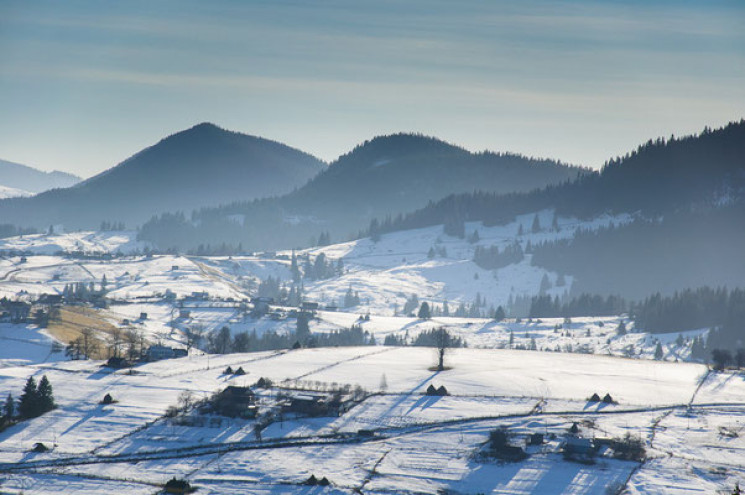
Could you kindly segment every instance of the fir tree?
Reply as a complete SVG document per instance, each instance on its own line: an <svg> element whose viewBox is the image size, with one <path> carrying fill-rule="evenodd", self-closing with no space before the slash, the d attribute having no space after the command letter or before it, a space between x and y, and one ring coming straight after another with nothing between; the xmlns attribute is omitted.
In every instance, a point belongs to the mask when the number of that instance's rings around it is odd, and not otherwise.
<svg viewBox="0 0 745 495"><path fill-rule="evenodd" d="M499 322L503 321L506 317L505 311L504 310L502 306L500 305L496 310L494 314L494 320L498 322Z"/></svg>
<svg viewBox="0 0 745 495"><path fill-rule="evenodd" d="M657 344L654 353L654 358L657 360L661 360L663 356L663 350L660 342L657 342Z"/></svg>
<svg viewBox="0 0 745 495"><path fill-rule="evenodd" d="M417 317L421 319L429 319L431 318L431 314L430 310L429 305L427 302L423 302L418 312Z"/></svg>
<svg viewBox="0 0 745 495"><path fill-rule="evenodd" d="M616 329L616 334L620 336L626 335L627 331L626 326L624 321L620 321Z"/></svg>
<svg viewBox="0 0 745 495"><path fill-rule="evenodd" d="M37 389L38 407L38 414L42 414L57 408L54 400L52 386L45 374L40 381Z"/></svg>
<svg viewBox="0 0 745 495"><path fill-rule="evenodd" d="M541 228L539 218L537 214L534 217L531 228L532 233L536 233L540 232Z"/></svg>
<svg viewBox="0 0 745 495"><path fill-rule="evenodd" d="M10 392L8 395L3 407L3 413L6 420L11 420L15 415L15 400Z"/></svg>
<svg viewBox="0 0 745 495"><path fill-rule="evenodd" d="M19 413L22 418L29 418L36 417L38 409L38 393L36 383L33 376L29 376L25 385L19 401Z"/></svg>

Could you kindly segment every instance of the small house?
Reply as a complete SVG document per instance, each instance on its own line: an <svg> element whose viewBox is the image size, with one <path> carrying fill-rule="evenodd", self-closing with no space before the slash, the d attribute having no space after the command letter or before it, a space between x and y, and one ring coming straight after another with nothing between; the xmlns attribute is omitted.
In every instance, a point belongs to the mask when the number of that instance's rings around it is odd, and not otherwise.
<svg viewBox="0 0 745 495"><path fill-rule="evenodd" d="M174 477L166 483L164 487L166 493L171 494L185 494L194 491L188 481L180 479Z"/></svg>
<svg viewBox="0 0 745 495"><path fill-rule="evenodd" d="M185 319L189 319L190 317L190 311L187 309L183 309L183 308L179 310L179 318Z"/></svg>
<svg viewBox="0 0 745 495"><path fill-rule="evenodd" d="M528 436L527 441L526 440L527 445L536 446L542 445L544 442L544 435L541 433L539 433L535 432L537 433L532 433Z"/></svg>
<svg viewBox="0 0 745 495"><path fill-rule="evenodd" d="M141 312L139 318L139 320L147 320L148 318L148 313L144 312Z"/></svg>
<svg viewBox="0 0 745 495"><path fill-rule="evenodd" d="M269 312L269 306L274 303L274 299L269 297L256 297L251 299L251 303L253 304L253 312L257 314L265 314Z"/></svg>
<svg viewBox="0 0 745 495"><path fill-rule="evenodd" d="M256 399L254 392L249 387L229 386L216 396L213 403L215 411L221 415L231 417L254 418L257 412Z"/></svg>
<svg viewBox="0 0 745 495"><path fill-rule="evenodd" d="M301 303L300 308L305 311L314 311L318 310L319 306L319 303L315 302L309 302L305 301Z"/></svg>
<svg viewBox="0 0 745 495"><path fill-rule="evenodd" d="M171 359L175 358L186 357L188 354L187 349L173 348L161 345L151 345L146 352L146 357L148 361L156 361L166 359Z"/></svg>
<svg viewBox="0 0 745 495"><path fill-rule="evenodd" d="M59 294L44 294L39 297L38 303L43 305L54 306L62 304L63 300L63 296Z"/></svg>
<svg viewBox="0 0 745 495"><path fill-rule="evenodd" d="M565 458L566 459L581 462L593 462L597 449L592 439L573 436L566 436L562 444L562 452Z"/></svg>
<svg viewBox="0 0 745 495"><path fill-rule="evenodd" d="M325 311L332 312L337 312L339 308L338 307L338 306L332 304L330 305L325 306Z"/></svg>
<svg viewBox="0 0 745 495"><path fill-rule="evenodd" d="M290 397L288 402L282 409L287 412L311 416L317 416L334 415L338 414L341 404L340 398L336 397L332 397L327 394L321 394L303 393L301 394L296 394Z"/></svg>

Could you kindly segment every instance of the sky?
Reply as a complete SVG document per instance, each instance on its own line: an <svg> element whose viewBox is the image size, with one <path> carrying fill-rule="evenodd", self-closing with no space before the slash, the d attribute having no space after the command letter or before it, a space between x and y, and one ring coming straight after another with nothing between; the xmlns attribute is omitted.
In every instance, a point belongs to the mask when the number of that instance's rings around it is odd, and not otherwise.
<svg viewBox="0 0 745 495"><path fill-rule="evenodd" d="M0 158L48 170L61 170L88 177L113 166L166 136L207 120L228 129L280 141L330 161L376 135L404 131L421 132L473 150L509 151L598 168L608 159L625 153L652 137L689 134L745 117L745 1L532 1L434 0L242 1L234 0L56 1L0 0Z"/></svg>

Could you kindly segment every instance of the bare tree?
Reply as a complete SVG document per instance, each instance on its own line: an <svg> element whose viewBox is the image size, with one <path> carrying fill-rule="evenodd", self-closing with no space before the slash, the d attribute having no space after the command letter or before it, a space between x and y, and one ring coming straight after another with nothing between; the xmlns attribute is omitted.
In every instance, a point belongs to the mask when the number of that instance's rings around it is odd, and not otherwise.
<svg viewBox="0 0 745 495"><path fill-rule="evenodd" d="M110 356L117 358L120 357L121 349L123 345L124 341L124 332L119 328L115 326L110 332L111 341L109 351Z"/></svg>
<svg viewBox="0 0 745 495"><path fill-rule="evenodd" d="M199 347L204 339L205 337L205 330L204 325L200 324L196 324L184 330L184 334L186 338L186 342L187 352L194 347Z"/></svg>
<svg viewBox="0 0 745 495"><path fill-rule="evenodd" d="M143 349L141 342L144 337L142 337L142 332L134 329L128 329L125 333L124 338L127 348L127 355L130 360L134 360L138 358L142 355Z"/></svg>
<svg viewBox="0 0 745 495"><path fill-rule="evenodd" d="M85 357L90 359L93 355L98 353L99 347L97 339L95 337L93 328L84 328L81 332L81 337L78 339L82 339L81 344L81 352Z"/></svg>

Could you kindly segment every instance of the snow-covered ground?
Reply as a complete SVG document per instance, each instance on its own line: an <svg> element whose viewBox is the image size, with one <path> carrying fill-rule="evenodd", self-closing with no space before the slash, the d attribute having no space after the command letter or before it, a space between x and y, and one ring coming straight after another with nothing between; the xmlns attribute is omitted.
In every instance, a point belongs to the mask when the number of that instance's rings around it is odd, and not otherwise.
<svg viewBox="0 0 745 495"><path fill-rule="evenodd" d="M28 197L33 195L33 193L23 190L6 186L0 185L0 199L4 199L18 197Z"/></svg>
<svg viewBox="0 0 745 495"><path fill-rule="evenodd" d="M442 234L442 226L383 235L378 243L365 239L302 251L297 254L342 259L345 269L340 277L304 283L304 299L337 306L350 288L360 294L361 305L337 312L321 310L310 323L312 333L326 333L358 325L375 337L376 346L285 350L246 354L202 355L141 365L132 373L101 368L101 362L66 361L55 338L32 324L0 323L0 402L11 392L17 399L28 376L50 378L60 408L0 432L0 493L70 493L153 493L170 477L184 477L208 494L281 493L382 493L605 494L625 485L629 494L708 493L730 489L745 476L745 442L741 438L745 413L745 379L738 373L710 373L704 365L688 363L691 339L708 330L650 336L623 316L505 320L437 316L428 321L400 314L411 293L440 307L446 300L452 313L459 304L483 299L485 308L538 293L544 275L552 282L547 294L560 296L571 288L571 276L558 288L558 275L531 265L529 254L522 262L493 271L481 269L472 262L475 247L535 243L572 236L576 230L629 221L630 217L603 217L590 222L558 218L559 231L551 230L552 211L538 214L543 230L531 233L532 214L505 226L466 225L466 240ZM41 294L61 294L66 285L84 282L99 287L105 277L110 307L90 311L110 326L141 331L148 341L184 345L184 329L202 329L208 333L226 326L233 332L293 332L297 324L287 307L274 307L272 315L254 318L241 306L269 276L290 282L290 252L272 260L257 256L209 257L134 254L107 260L79 259L61 253L138 253L146 248L131 232L85 233L22 236L0 241L0 251L25 251L31 255L0 257L0 297L30 300ZM374 393L340 417L288 418L268 424L257 443L253 420L220 418L203 426L184 426L162 417L185 391L200 400L229 385L250 386L261 376L292 387L322 388L330 384L358 385ZM561 440L574 422L586 437L620 437L627 433L642 439L648 452L644 464L601 457L592 466L565 461L559 452ZM529 458L517 463L484 462L475 456L493 429L506 426L520 443L530 433L544 433L545 444L528 448ZM468 346L447 351L444 372L431 371L437 356L432 348L382 346L387 335L414 340L420 332L443 326ZM328 489L301 485L311 474L331 480ZM446 387L451 396L430 398L422 394L429 385ZM593 394L613 396L616 405L586 401ZM29 452L37 441L53 447L47 454ZM262 393L262 408L276 400L277 390ZM223 375L226 366L245 369L245 376ZM115 404L99 404L106 393L113 395ZM616 330L622 321L629 332L620 336ZM475 244L467 240L476 229L480 237ZM653 359L658 342L664 359Z"/></svg>
<svg viewBox="0 0 745 495"><path fill-rule="evenodd" d="M315 256L321 253L332 259L342 259L347 272L342 276L305 285L309 299L325 303L339 303L350 287L359 293L363 303L360 310L378 314L392 314L395 307L401 309L410 295L417 294L420 300L441 305L447 300L451 313L460 302L471 303L479 296L485 301L484 308L502 306L507 307L510 297L538 295L543 275L547 276L552 285L547 294L560 296L571 289L572 279L566 276L565 286L557 287L558 274L531 265L531 255L526 255L522 262L494 270L482 269L472 261L477 246L485 247L498 246L500 251L517 242L525 249L529 245L572 237L580 229L588 230L630 222L629 215L603 216L590 221L581 221L571 218L557 218L558 230L551 230L553 213L550 209L533 214L518 216L515 221L503 226L486 227L480 222L467 223L465 239L445 235L441 226L384 234L377 243L367 238L301 252ZM531 232L532 222L537 214L542 229L538 232ZM428 258L430 248L446 254ZM478 242L468 242L474 231L478 231ZM523 234L517 235L522 226Z"/></svg>
<svg viewBox="0 0 745 495"><path fill-rule="evenodd" d="M0 434L0 488L5 493L50 494L64 482L65 493L150 493L173 476L186 478L204 493L320 493L319 489L300 485L312 474L332 481L324 493L490 493L603 494L628 482L629 494L709 493L732 488L745 474L745 441L741 437L745 407L745 381L740 374L710 373L703 365L585 355L487 349L457 349L447 354L447 371L429 371L435 360L433 349L366 346L191 357L138 366L136 374L102 369L99 362L67 362L0 369L0 389L18 396L28 375L50 379L59 408L38 418L15 425ZM261 376L301 386L322 383L357 384L375 393L339 417L290 418L268 425L259 444L253 432L253 420L221 418L219 425L181 426L161 416L187 390L200 399L230 384L250 385ZM559 452L561 439L573 423L578 423L582 437L617 438L629 433L645 442L648 460L644 464L601 457L592 466L565 461ZM492 430L502 425L514 434L516 443L530 433L544 433L546 444L527 448L530 457L518 463L483 462L474 457ZM428 397L421 394L429 384L444 385L452 396ZM591 404L586 399L593 393L611 394L619 404ZM248 373L240 378L221 374L225 366L242 367ZM30 453L36 441L54 447L49 453ZM118 402L107 406L98 403L107 392ZM372 436L357 436L360 429L371 431Z"/></svg>
<svg viewBox="0 0 745 495"><path fill-rule="evenodd" d="M136 240L136 232L130 231L112 231L102 232L84 231L81 232L27 235L12 238L0 239L0 250L22 251L34 254L46 254L50 255L60 253L78 252L90 254L117 253L128 254L134 252L143 252L150 244Z"/></svg>

